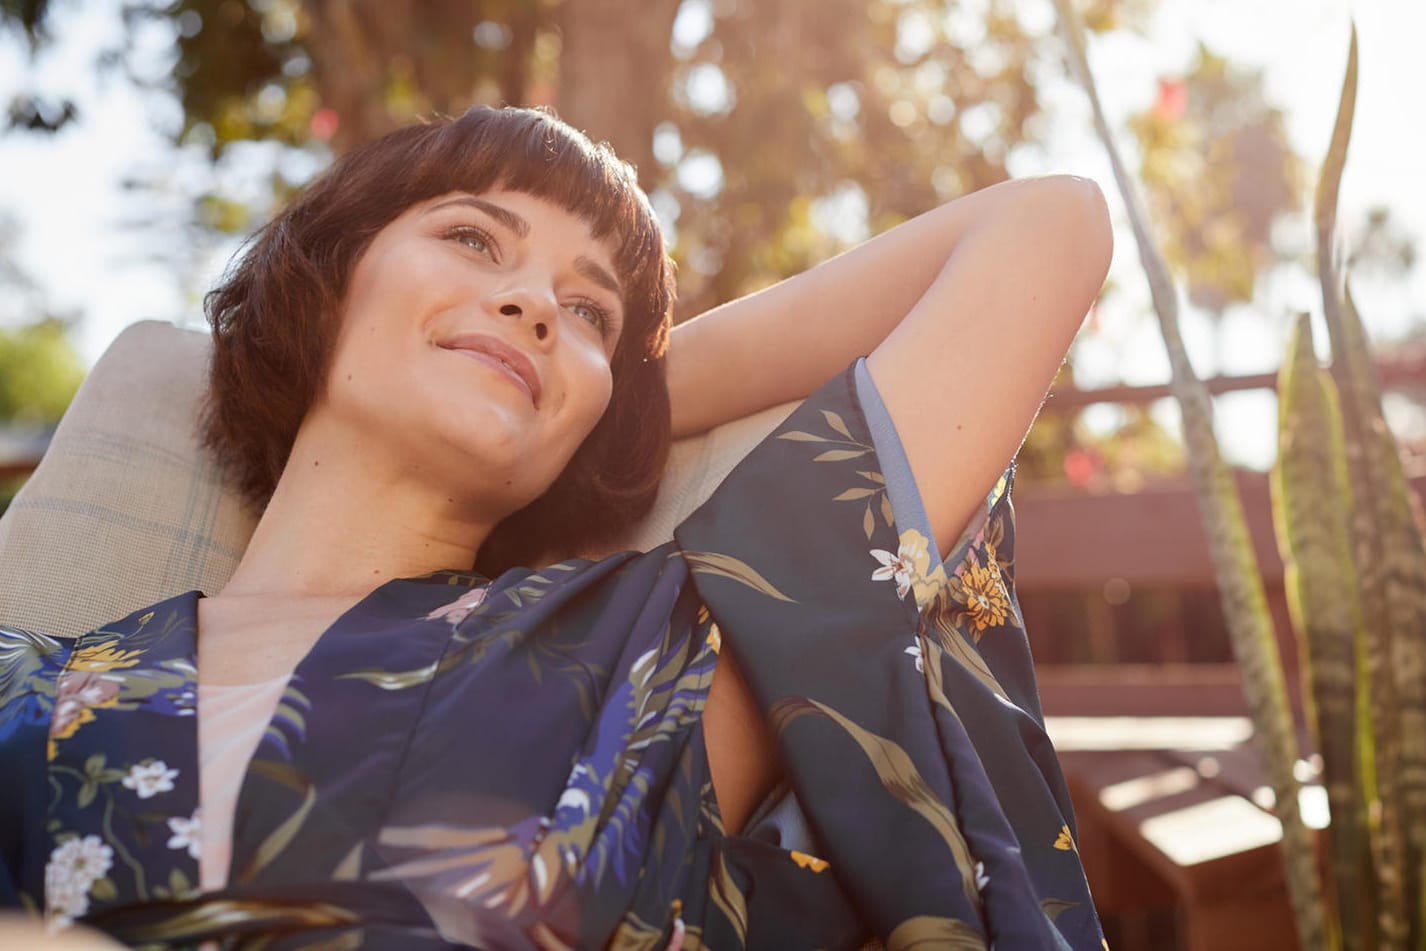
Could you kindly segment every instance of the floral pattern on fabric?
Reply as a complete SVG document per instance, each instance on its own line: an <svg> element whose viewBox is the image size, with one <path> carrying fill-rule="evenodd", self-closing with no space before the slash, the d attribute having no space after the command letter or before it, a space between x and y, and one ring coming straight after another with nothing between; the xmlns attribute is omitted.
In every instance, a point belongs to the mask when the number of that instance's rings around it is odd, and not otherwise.
<svg viewBox="0 0 1426 951"><path fill-rule="evenodd" d="M618 949L859 948L874 936L888 946L1100 949L1102 938L1073 842L1068 797L1043 729L1014 588L1012 466L941 564L918 529L898 526L849 371L819 392L750 455L668 544L652 551L508 572L493 581L457 571L385 583L331 625L295 670L250 763L237 800L228 886L206 895L196 889L201 821L196 744L196 592L175 597L69 643L0 627L0 771L27 779L0 790L0 904L21 906L61 927L79 919L138 947L183 948L220 938L225 948ZM719 658L733 649L755 700L776 735L787 772L777 794L734 835L725 829L708 766L702 715ZM787 809L806 820L803 837L787 833Z"/></svg>
<svg viewBox="0 0 1426 951"><path fill-rule="evenodd" d="M47 916L55 929L64 927L89 911L89 897L97 884L108 881L106 875L113 864L113 850L96 836L90 835L81 838L73 837L56 847L45 866L45 903ZM113 886L107 884L102 891L109 892Z"/></svg>

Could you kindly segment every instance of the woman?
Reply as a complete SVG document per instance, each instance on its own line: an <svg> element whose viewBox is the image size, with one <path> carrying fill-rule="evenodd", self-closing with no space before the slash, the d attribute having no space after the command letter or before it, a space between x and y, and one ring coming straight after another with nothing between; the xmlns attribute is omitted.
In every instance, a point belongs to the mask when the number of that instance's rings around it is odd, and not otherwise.
<svg viewBox="0 0 1426 951"><path fill-rule="evenodd" d="M135 945L289 948L858 947L875 936L890 946L1100 948L1102 939L1073 845L1068 799L1042 724L1013 592L1012 458L1107 268L1110 232L1094 185L1064 177L1006 183L944 206L800 276L667 331L672 282L657 225L629 169L544 112L476 108L462 118L399 131L343 159L264 229L208 302L216 340L205 438L264 514L234 577L219 595L182 594L69 643L0 628L0 770L23 779L0 794L0 900L44 915L55 928L79 919ZM648 508L670 438L819 391L753 453L665 547L527 569L546 551L584 551Z"/></svg>

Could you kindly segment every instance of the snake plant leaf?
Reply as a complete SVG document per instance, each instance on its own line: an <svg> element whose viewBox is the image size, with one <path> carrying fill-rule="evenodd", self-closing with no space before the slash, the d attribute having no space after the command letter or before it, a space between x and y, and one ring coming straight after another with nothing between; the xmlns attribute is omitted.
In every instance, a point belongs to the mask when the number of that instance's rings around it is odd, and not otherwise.
<svg viewBox="0 0 1426 951"><path fill-rule="evenodd" d="M1352 951L1362 947L1359 920L1369 889L1362 860L1367 851L1367 822L1357 763L1357 633L1361 626L1346 504L1348 493L1340 413L1330 376L1319 368L1314 351L1310 318L1303 313L1294 325L1279 377L1279 450L1270 481L1275 531L1284 566L1289 612L1298 637L1304 704L1320 756L1331 817L1329 833L1331 875L1323 887L1339 917L1342 947Z"/></svg>
<svg viewBox="0 0 1426 951"><path fill-rule="evenodd" d="M1378 560L1383 567L1385 610L1391 634L1391 666L1397 694L1400 747L1399 777L1403 827L1406 831L1405 886L1413 934L1426 941L1426 929L1422 925L1420 868L1426 848L1426 539L1402 464L1400 450L1382 414L1379 385L1372 373L1352 367L1354 374L1359 374L1368 418L1364 420L1376 449L1373 475L1378 481L1367 489L1367 496L1376 502L1376 523L1380 528ZM1344 284L1344 331L1358 361L1365 355L1365 334L1348 284Z"/></svg>
<svg viewBox="0 0 1426 951"><path fill-rule="evenodd" d="M1319 279L1333 355L1332 372L1341 401L1346 456L1353 493L1350 524L1364 623L1366 664L1373 731L1372 751L1376 791L1371 841L1377 903L1378 947L1383 951L1409 948L1413 919L1407 896L1414 894L1415 863L1410 862L1406 797L1402 780L1404 744L1395 657L1391 570L1381 546L1391 530L1392 505L1384 496L1389 480L1386 470L1395 451L1387 451L1379 434L1384 428L1379 389L1374 378L1364 332L1354 312L1349 313L1336 242L1337 203L1355 109L1358 63L1356 30L1353 25L1348 59L1331 144L1319 179L1314 208Z"/></svg>

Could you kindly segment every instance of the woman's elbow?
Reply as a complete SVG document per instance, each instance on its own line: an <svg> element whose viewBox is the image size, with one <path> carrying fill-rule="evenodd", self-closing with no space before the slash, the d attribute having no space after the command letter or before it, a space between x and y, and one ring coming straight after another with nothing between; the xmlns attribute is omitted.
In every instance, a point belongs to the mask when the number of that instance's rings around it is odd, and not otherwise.
<svg viewBox="0 0 1426 951"><path fill-rule="evenodd" d="M1081 219L1086 252L1101 274L1107 273L1113 254L1113 229L1105 196L1099 184L1092 179L1075 176L1065 176L1073 181L1079 197Z"/></svg>
<svg viewBox="0 0 1426 951"><path fill-rule="evenodd" d="M1053 231L1063 247L1075 258L1078 264L1101 283L1108 270L1113 251L1113 232L1106 199L1098 183L1091 179L1074 175L1060 174L1039 178L1040 192L1036 200L1038 218Z"/></svg>
<svg viewBox="0 0 1426 951"><path fill-rule="evenodd" d="M1041 292L1062 303L1066 319L1080 321L1102 288L1113 253L1113 234L1105 197L1097 183L1090 179L1066 174L1016 180L1016 200L1005 220L1001 238L1007 249L1013 248L1019 261L1034 261L1034 268L1021 278L1033 293Z"/></svg>

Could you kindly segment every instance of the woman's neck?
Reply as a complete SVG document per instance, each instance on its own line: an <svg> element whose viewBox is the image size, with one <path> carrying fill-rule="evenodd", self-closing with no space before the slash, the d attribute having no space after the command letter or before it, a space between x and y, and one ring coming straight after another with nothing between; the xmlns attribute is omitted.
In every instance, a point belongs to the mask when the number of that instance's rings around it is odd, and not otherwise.
<svg viewBox="0 0 1426 951"><path fill-rule="evenodd" d="M493 525L402 467L400 461L384 460L349 439L323 438L323 433L304 428L238 567L222 592L223 596L269 595L359 598L389 579L424 575L440 569L469 568Z"/></svg>

